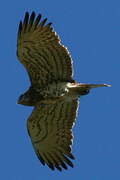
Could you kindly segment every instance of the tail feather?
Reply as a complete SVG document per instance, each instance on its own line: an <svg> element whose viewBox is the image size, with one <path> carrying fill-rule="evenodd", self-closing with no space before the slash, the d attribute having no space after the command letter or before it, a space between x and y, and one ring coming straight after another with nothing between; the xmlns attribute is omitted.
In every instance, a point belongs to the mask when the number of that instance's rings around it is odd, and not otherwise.
<svg viewBox="0 0 120 180"><path fill-rule="evenodd" d="M77 83L69 83L68 86L68 88L70 91L71 92L77 95L77 94L80 95L85 95L89 93L90 89L94 88L103 87L111 87L111 85L107 84L91 84Z"/></svg>
<svg viewBox="0 0 120 180"><path fill-rule="evenodd" d="M111 85L107 84L93 84L79 83L70 83L69 86L69 88L76 88L77 87L89 89L93 88L102 87L111 87Z"/></svg>

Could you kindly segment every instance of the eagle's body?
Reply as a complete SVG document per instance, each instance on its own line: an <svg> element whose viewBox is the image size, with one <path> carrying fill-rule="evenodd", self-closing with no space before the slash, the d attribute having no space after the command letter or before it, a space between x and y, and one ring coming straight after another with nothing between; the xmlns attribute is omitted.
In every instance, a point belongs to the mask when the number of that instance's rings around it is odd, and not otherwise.
<svg viewBox="0 0 120 180"><path fill-rule="evenodd" d="M34 106L44 104L53 104L57 102L57 101L61 101L64 100L69 102L69 101L73 100L77 100L80 96L81 95L85 95L89 93L89 89L85 88L77 88L82 84L66 82L61 82L57 81L59 82L53 82L49 84L44 87L38 87L36 88L31 86L28 91L21 96L20 99L19 103L25 105L30 106Z"/></svg>
<svg viewBox="0 0 120 180"><path fill-rule="evenodd" d="M28 120L27 124L28 132L29 134L36 153L39 159L43 165L47 164L53 171L55 167L56 168L61 171L62 168L67 169L67 164L73 168L73 165L69 158L74 159L74 157L71 152L72 137L72 127L74 122L75 122L78 105L78 100L80 96L88 94L90 89L98 87L110 86L106 84L83 84L75 82L73 76L72 59L67 49L61 44L58 36L53 30L50 23L45 26L47 19L41 21L41 15L38 15L36 20L34 11L29 18L29 13L26 13L23 23L20 22L18 34L17 53L18 57L20 61L26 68L30 78L31 85L29 89L23 94L19 97L18 103L29 106L34 106L34 110Z"/></svg>

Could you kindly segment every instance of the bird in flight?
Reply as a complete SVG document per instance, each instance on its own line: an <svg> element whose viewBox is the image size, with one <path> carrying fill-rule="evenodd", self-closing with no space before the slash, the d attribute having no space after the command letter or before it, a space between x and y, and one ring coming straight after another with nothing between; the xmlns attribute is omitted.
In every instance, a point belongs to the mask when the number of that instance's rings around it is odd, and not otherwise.
<svg viewBox="0 0 120 180"><path fill-rule="evenodd" d="M27 124L28 133L29 135L36 154L38 158L43 165L47 164L52 170L57 169L60 171L63 169L68 169L68 165L73 167L73 162L69 159L74 159L71 148L73 137L72 132L72 128L75 122L80 97L89 93L92 88L103 87L108 87L111 85L103 84L89 84L77 83L73 78L73 73L72 60L71 56L66 47L62 45L59 37L55 31L53 30L52 23L47 23L47 18L41 20L41 15L39 14L36 18L35 12L32 12L30 16L28 12L26 12L23 22L20 21L18 33L17 48L17 54L19 61L23 64L26 69L28 73L31 84L29 88L25 93L20 96L18 100L18 104L29 106L34 106L33 112L28 119Z"/></svg>

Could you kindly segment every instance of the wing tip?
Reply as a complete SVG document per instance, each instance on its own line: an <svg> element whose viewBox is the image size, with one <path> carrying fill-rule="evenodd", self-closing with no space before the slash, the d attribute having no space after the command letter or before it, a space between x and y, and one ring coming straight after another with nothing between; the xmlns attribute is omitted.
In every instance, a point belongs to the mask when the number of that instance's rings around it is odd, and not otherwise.
<svg viewBox="0 0 120 180"><path fill-rule="evenodd" d="M71 159L75 160L75 156L74 158L73 154L70 153L69 156Z"/></svg>
<svg viewBox="0 0 120 180"><path fill-rule="evenodd" d="M35 11L32 11L30 15L28 11L26 11L24 16L24 20L23 21L21 20L19 24L18 32L19 36L22 32L22 31L24 32L29 31L32 27L34 25L33 29L35 30L38 26L38 23L42 28L45 24L45 26L50 27L52 24L52 22L51 22L47 24L46 23L48 19L46 18L44 18L41 22L42 15L40 14L37 15L37 17Z"/></svg>
<svg viewBox="0 0 120 180"><path fill-rule="evenodd" d="M20 21L18 29L18 34L20 34L22 30L22 21Z"/></svg>
<svg viewBox="0 0 120 180"><path fill-rule="evenodd" d="M27 22L29 18L29 14L28 10L25 14L24 21L25 24L26 20Z"/></svg>
<svg viewBox="0 0 120 180"><path fill-rule="evenodd" d="M29 16L29 12L27 10L25 13L25 16Z"/></svg>
<svg viewBox="0 0 120 180"><path fill-rule="evenodd" d="M65 161L69 166L73 168L74 166L72 162L65 156L67 155L63 155Z"/></svg>
<svg viewBox="0 0 120 180"><path fill-rule="evenodd" d="M31 16L35 16L36 15L35 11L32 11Z"/></svg>
<svg viewBox="0 0 120 180"><path fill-rule="evenodd" d="M52 164L48 164L47 162L48 167L52 170L53 170L54 172L55 168Z"/></svg>
<svg viewBox="0 0 120 180"><path fill-rule="evenodd" d="M67 155L63 155L63 160L61 159L59 159L61 158L57 156L57 157L60 162L61 163L56 163L56 162L53 158L52 156L52 158L54 162L54 165L45 154L44 152L43 155L47 161L46 162L42 156L41 156L39 152L37 152L38 159L39 159L42 165L45 165L46 164L50 169L54 171L55 169L55 168L59 171L61 172L63 169L66 170L68 170L68 166L66 165L68 165L73 168L74 166L72 162L65 156ZM73 158L73 154L71 157Z"/></svg>
<svg viewBox="0 0 120 180"><path fill-rule="evenodd" d="M41 164L45 166L45 162L43 158L41 156L39 152L40 151L36 151L37 156L41 163Z"/></svg>

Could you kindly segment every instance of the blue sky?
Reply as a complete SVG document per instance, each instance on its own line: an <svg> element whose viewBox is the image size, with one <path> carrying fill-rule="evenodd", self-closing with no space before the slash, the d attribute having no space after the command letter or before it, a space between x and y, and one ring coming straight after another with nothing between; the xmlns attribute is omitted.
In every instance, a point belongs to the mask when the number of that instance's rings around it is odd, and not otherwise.
<svg viewBox="0 0 120 180"><path fill-rule="evenodd" d="M120 180L120 93L120 20L120 1L102 0L62 0L58 1L52 0L26 0L14 1L2 0L0 10L1 23L0 34L0 51L0 80L1 84L0 89L1 109L0 132L0 179L7 180L41 180L39 179L46 180L50 179L54 180L67 179L71 180L75 179L88 180ZM26 121L33 108L17 105L16 103L18 96L26 90L30 84L26 71L21 64L17 61L16 52L16 43L17 31L19 22L23 17L26 11L32 12L33 10L37 13L41 13L45 17L52 21L54 28L60 36L64 45L67 46L72 55L74 62L74 77L78 82L99 83L107 83L112 84L112 88L102 88L93 90L88 96L81 98L80 107L76 125L74 128L74 137L73 153L77 159L74 162L75 167L63 172L52 171L40 164L35 154L28 136L26 126Z"/></svg>

